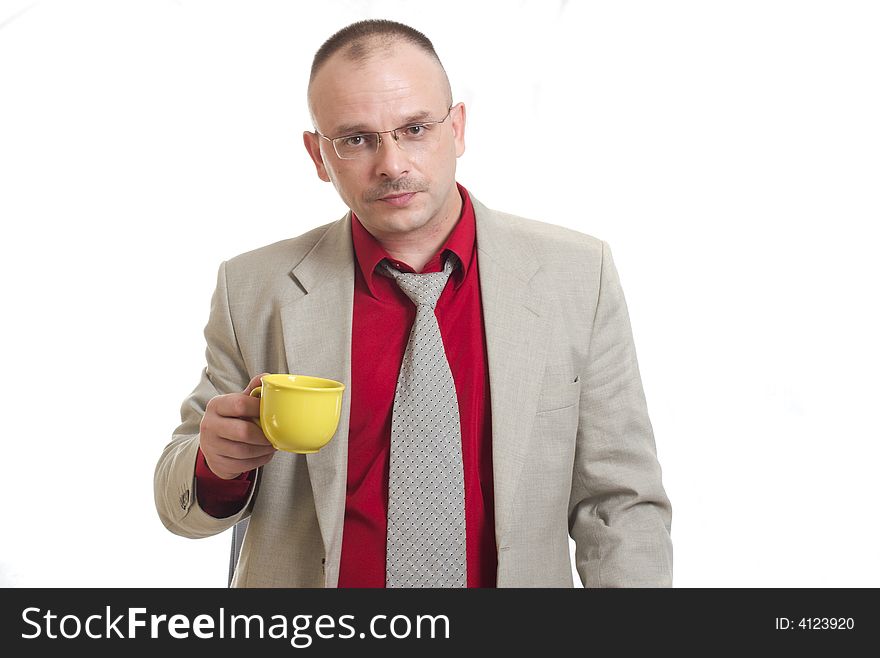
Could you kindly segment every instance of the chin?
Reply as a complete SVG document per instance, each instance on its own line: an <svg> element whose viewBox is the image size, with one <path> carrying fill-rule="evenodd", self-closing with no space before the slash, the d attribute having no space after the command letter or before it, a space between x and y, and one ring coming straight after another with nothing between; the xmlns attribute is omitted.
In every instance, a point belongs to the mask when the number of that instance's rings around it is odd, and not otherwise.
<svg viewBox="0 0 880 658"><path fill-rule="evenodd" d="M367 221L381 230L398 233L409 232L420 228L428 223L429 218L424 208L371 208L372 212L367 215ZM356 212L359 218L364 219L364 215Z"/></svg>
<svg viewBox="0 0 880 658"><path fill-rule="evenodd" d="M397 211L390 214L386 214L380 219L380 223L385 230L401 233L411 232L422 227L427 223L420 213L405 213Z"/></svg>

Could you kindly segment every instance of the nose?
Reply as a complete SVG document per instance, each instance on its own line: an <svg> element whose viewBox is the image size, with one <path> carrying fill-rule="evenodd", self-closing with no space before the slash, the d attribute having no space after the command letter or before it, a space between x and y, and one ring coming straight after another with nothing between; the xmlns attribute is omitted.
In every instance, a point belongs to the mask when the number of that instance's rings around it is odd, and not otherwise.
<svg viewBox="0 0 880 658"><path fill-rule="evenodd" d="M375 158L376 173L380 176L387 177L395 180L408 172L409 162L407 154L398 141L398 136L393 132L389 132L386 136L382 136Z"/></svg>

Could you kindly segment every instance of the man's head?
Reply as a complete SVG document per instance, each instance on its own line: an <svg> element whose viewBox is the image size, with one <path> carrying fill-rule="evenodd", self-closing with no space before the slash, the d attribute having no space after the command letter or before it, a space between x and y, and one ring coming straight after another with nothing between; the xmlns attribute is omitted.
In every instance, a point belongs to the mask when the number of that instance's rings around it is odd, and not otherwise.
<svg viewBox="0 0 880 658"><path fill-rule="evenodd" d="M304 143L322 180L332 182L347 205L356 213L368 230L381 239L416 233L429 234L443 230L441 225L456 221L460 200L455 183L456 158L464 152L465 109L462 104L452 106L452 94L446 73L430 41L422 33L399 23L372 20L351 24L328 39L315 55L308 90L309 105L316 132L304 132ZM361 135L371 131L380 132L379 138ZM387 131L405 128L394 135Z"/></svg>

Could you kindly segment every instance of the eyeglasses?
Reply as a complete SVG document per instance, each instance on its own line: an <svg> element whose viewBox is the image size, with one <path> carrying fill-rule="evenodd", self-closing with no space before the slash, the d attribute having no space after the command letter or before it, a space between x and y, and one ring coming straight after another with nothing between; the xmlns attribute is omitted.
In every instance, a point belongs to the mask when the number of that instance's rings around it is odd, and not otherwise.
<svg viewBox="0 0 880 658"><path fill-rule="evenodd" d="M337 156L344 160L353 160L370 157L376 154L383 140L382 135L389 134L400 148L411 153L416 153L436 144L439 138L439 126L444 123L451 113L452 105L442 119L435 121L424 121L414 122L392 130L355 133L332 138L315 131L318 136L332 143Z"/></svg>

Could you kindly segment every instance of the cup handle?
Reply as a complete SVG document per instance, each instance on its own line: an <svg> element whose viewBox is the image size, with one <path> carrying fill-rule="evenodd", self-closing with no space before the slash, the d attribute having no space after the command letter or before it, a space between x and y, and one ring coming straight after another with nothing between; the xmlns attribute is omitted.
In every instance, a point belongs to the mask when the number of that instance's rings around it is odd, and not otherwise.
<svg viewBox="0 0 880 658"><path fill-rule="evenodd" d="M248 394L252 397L261 398L262 386L257 386ZM261 418L255 418L251 420L256 424L256 425L262 429Z"/></svg>

